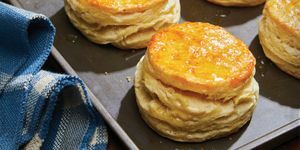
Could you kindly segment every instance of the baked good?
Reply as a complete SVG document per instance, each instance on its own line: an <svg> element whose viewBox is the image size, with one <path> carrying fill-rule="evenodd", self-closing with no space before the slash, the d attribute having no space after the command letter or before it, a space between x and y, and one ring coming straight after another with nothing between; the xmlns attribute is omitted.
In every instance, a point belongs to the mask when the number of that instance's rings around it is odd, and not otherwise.
<svg viewBox="0 0 300 150"><path fill-rule="evenodd" d="M240 7L249 6L256 6L261 4L265 2L267 0L208 0L208 1L219 5L226 6L236 6Z"/></svg>
<svg viewBox="0 0 300 150"><path fill-rule="evenodd" d="M300 0L269 0L266 4L263 13L263 17L260 22L259 27L259 36L260 42L267 57L277 65L281 69L291 75L299 79L300 79L300 17Z"/></svg>
<svg viewBox="0 0 300 150"><path fill-rule="evenodd" d="M135 86L136 100L142 117L148 125L161 135L176 141L191 142L200 142L205 140L224 136L232 133L236 131L246 123L251 117L258 98L258 85L254 78L255 68L255 59L245 44L223 29L223 28L206 23L187 23L175 25L161 30L153 36L145 55L138 64L135 79Z"/></svg>
<svg viewBox="0 0 300 150"><path fill-rule="evenodd" d="M65 9L67 14L73 25L81 31L87 38L96 43L101 44L108 44L110 43L117 47L124 49L134 49L145 48L153 35L159 29L169 26L178 22L180 18L180 4L179 0L108 0L65 0Z"/></svg>

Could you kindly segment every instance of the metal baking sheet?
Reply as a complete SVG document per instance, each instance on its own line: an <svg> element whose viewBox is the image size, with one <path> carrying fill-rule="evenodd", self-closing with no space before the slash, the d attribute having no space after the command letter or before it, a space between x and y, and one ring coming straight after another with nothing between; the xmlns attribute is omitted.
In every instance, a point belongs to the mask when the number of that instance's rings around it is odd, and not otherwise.
<svg viewBox="0 0 300 150"><path fill-rule="evenodd" d="M72 25L69 21L63 9L57 10L51 18L57 29L56 39L54 45L75 71L85 82L94 94L100 101L109 113L119 124L138 147L142 149L244 149L248 149L253 148L271 140L297 128L299 129L300 115L300 81L288 75L281 71L270 61L265 56L259 43L258 35L258 22L261 16L263 6L244 8L227 8L211 4L203 0L181 0L182 16L182 21L196 21L207 22L224 27L230 32L245 42L257 59L256 73L255 77L260 85L260 97L251 121L244 126L240 131L230 136L223 138L200 143L184 143L174 142L160 136L150 129L141 118L135 101L135 97L133 85L135 66L138 61L144 54L145 50L121 50L109 45L97 45L90 42L77 30Z"/></svg>

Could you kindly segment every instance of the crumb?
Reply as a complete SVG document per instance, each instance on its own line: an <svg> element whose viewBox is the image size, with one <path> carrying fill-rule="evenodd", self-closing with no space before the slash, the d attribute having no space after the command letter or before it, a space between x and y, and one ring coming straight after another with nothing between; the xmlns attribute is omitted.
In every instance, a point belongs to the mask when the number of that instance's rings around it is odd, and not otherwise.
<svg viewBox="0 0 300 150"><path fill-rule="evenodd" d="M74 44L74 42L75 44L78 38L78 36L76 35L70 34L66 36L66 40L67 40Z"/></svg>
<svg viewBox="0 0 300 150"><path fill-rule="evenodd" d="M159 141L159 143L162 143L162 141Z"/></svg>
<svg viewBox="0 0 300 150"><path fill-rule="evenodd" d="M127 76L126 79L128 82L132 82L130 81L132 80L130 76Z"/></svg>
<svg viewBox="0 0 300 150"><path fill-rule="evenodd" d="M261 64L264 64L264 61L261 61Z"/></svg>
<svg viewBox="0 0 300 150"><path fill-rule="evenodd" d="M218 15L223 18L227 17L227 15L225 14L220 14L222 15Z"/></svg>
<svg viewBox="0 0 300 150"><path fill-rule="evenodd" d="M261 77L264 77L266 75L262 74L261 73Z"/></svg>
<svg viewBox="0 0 300 150"><path fill-rule="evenodd" d="M105 72L105 75L108 75L108 72Z"/></svg>
<svg viewBox="0 0 300 150"><path fill-rule="evenodd" d="M230 136L229 138L230 142L232 139Z"/></svg>

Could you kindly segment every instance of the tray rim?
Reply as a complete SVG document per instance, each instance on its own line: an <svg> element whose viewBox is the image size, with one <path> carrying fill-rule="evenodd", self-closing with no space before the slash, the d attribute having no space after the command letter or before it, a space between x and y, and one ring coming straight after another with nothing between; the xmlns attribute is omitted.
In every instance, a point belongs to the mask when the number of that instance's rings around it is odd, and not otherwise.
<svg viewBox="0 0 300 150"><path fill-rule="evenodd" d="M92 93L88 86L87 85L87 90L88 92L91 97L92 102L95 106L98 111L102 116L106 122L129 149L139 149L137 146L129 136L114 118L113 118L102 104L100 100ZM291 131L292 131L299 129L300 131L300 118L298 118L282 126L253 140L235 149L253 149L257 147L267 143L268 142L273 141L280 137L282 135ZM76 72L72 67L67 61L53 45L52 49L51 54L58 63L66 73L71 75L78 76ZM17 0L7 0L8 2L14 6L19 8L23 8L22 4ZM297 132L296 135L297 137Z"/></svg>

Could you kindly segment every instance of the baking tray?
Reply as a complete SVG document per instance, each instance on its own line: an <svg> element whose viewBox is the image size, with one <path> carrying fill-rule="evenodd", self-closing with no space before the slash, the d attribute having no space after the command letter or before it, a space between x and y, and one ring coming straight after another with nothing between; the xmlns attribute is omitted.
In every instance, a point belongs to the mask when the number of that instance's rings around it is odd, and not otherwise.
<svg viewBox="0 0 300 150"><path fill-rule="evenodd" d="M244 8L227 8L211 4L203 0L181 0L182 16L182 21L196 21L207 22L225 27L230 32L245 42L257 59L256 73L255 77L260 85L260 97L251 121L244 126L240 131L230 136L223 138L200 143L184 143L174 142L160 136L150 129L141 118L135 101L135 97L133 85L135 66L138 61L144 54L145 50L120 50L109 45L97 45L90 42L77 30L70 23L63 9L51 10L52 15L51 19L56 27L57 31L56 38L54 45L58 50L53 53L55 57L61 64L68 73L77 74L82 78L95 96L101 103L95 102L97 107L104 105L104 108L100 108L102 114L108 112L111 117L116 120L121 127L127 134L117 132L129 148L135 148L135 145L142 149L251 149L268 142L267 147L272 147L299 134L300 114L300 81L288 75L281 71L271 62L264 55L257 36L258 30L258 22L261 16L263 6ZM63 4L61 0L54 0L53 4L57 5L61 8ZM35 10L33 6L28 3L28 9ZM114 125L113 130L122 131L122 130ZM105 117L110 125L113 120L110 120ZM270 144L273 139L281 139ZM284 139L280 138L282 135L286 135ZM54 6L49 4L47 7Z"/></svg>

